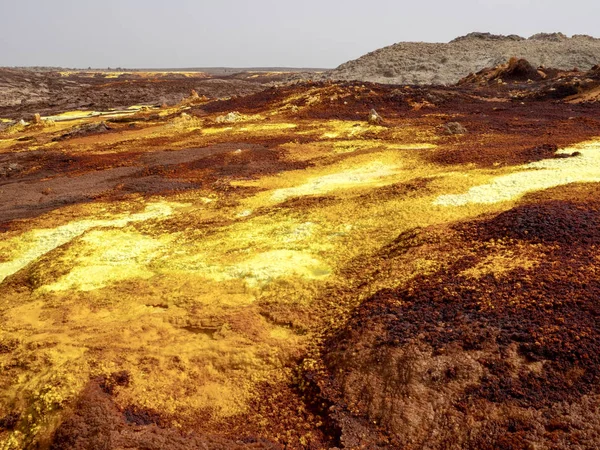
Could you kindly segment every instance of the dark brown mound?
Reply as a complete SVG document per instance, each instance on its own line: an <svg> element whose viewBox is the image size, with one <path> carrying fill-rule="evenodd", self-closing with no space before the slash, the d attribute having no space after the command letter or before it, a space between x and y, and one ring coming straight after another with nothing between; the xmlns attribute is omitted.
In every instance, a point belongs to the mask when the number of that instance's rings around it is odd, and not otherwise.
<svg viewBox="0 0 600 450"><path fill-rule="evenodd" d="M486 68L474 74L469 75L458 82L459 85L470 84L483 84L501 81L506 82L525 82L529 80L535 81L540 80L546 76L543 72L538 72L527 60L513 57L507 63L491 68Z"/></svg>
<svg viewBox="0 0 600 450"><path fill-rule="evenodd" d="M109 450L114 449L175 450L179 449L192 450L232 450L255 449L274 450L283 448L277 444L250 437L241 438L237 440L183 433L178 430L161 427L163 420L159 414L132 406L121 411L116 407L108 393L102 389L98 382L91 382L85 390L72 413L57 430L50 447L51 450ZM117 383L124 382L120 378L112 381Z"/></svg>
<svg viewBox="0 0 600 450"><path fill-rule="evenodd" d="M541 74L526 60L524 59L511 58L508 63L508 67L507 67L497 75L507 81L517 81L538 80L542 78Z"/></svg>
<svg viewBox="0 0 600 450"><path fill-rule="evenodd" d="M600 242L600 193L596 186L564 188L537 197L536 204L525 203L495 217L466 223L440 232L440 252L451 246L458 254L446 268L432 275L420 276L399 288L380 291L362 304L343 330L328 340L323 347L323 360L327 369L320 381L325 397L336 405L332 414L342 429L342 443L349 448L464 449L596 448L600 446L600 313L600 281L597 274L597 249ZM471 272L482 263L518 247L536 259L535 266L516 266L500 274L485 270L474 277ZM403 249L409 259L412 249Z"/></svg>

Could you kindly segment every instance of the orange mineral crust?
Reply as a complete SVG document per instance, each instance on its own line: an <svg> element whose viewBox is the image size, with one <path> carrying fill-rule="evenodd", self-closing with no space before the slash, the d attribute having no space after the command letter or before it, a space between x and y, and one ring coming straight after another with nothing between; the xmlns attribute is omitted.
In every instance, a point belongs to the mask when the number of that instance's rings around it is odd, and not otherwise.
<svg viewBox="0 0 600 450"><path fill-rule="evenodd" d="M40 75L48 83L74 82L79 96L0 108L0 449L418 449L597 448L600 444L598 264L600 237L600 114L598 73L548 71L534 77L527 62L516 60L474 75L451 87L386 86L362 82L290 81L283 72L248 73L225 77L193 72L64 72ZM19 72L7 70L2 79L12 80Z"/></svg>

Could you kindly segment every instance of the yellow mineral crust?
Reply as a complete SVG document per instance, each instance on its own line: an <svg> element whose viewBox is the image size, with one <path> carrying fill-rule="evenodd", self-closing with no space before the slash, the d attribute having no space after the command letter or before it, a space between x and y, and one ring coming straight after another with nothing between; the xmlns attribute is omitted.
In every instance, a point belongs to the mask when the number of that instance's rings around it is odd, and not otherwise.
<svg viewBox="0 0 600 450"><path fill-rule="evenodd" d="M61 155L108 163L97 170L131 164L140 169L102 197L12 222L0 244L0 343L14 343L14 351L0 354L0 407L0 417L15 405L23 405L24 417L17 431L4 433L0 448L51 432L73 405L87 382L126 370L132 383L117 388L112 398L121 408L136 406L161 413L170 425L213 433L236 421L269 430L269 420L253 411L265 385L290 385L303 358L324 332L360 301L380 289L393 288L415 276L436 273L447 262L429 258L427 241L411 260L401 263L404 241L396 241L404 233L420 235L421 230L503 211L525 194L570 183L600 181L600 142L590 141L560 150L560 154L580 152L579 156L497 168L478 168L475 164L441 163L431 156L448 144L433 132L438 116L424 117L425 125L397 116L384 126L371 126L366 121L297 119L291 113L347 98L347 93L313 88L281 100L259 114L243 113L243 120L220 124L214 122L222 113L201 114L181 105L161 111L171 118L140 122L133 128L116 123L114 132L77 138L57 144L50 135L72 125L57 124L54 130L23 130L24 136L44 137L34 146L12 138L0 141L3 152L60 151ZM500 279L513 270L535 270L544 254L504 247L460 274L472 281L492 274ZM97 120L90 112L72 111L56 116L85 123ZM144 192L145 186L156 187L158 194ZM344 292L344 296L330 298L330 292ZM273 156L272 167L263 155ZM79 171L93 170L74 164Z"/></svg>
<svg viewBox="0 0 600 450"><path fill-rule="evenodd" d="M578 151L579 155L566 158L547 159L531 163L517 168L515 172L500 177L492 178L490 182L472 187L466 193L458 194L448 194L439 196L434 203L443 206L462 206L475 203L488 204L509 201L520 197L527 193L578 182L600 182L600 141L590 141L571 147L559 150L557 154L570 155Z"/></svg>
<svg viewBox="0 0 600 450"><path fill-rule="evenodd" d="M51 229L43 229L33 230L5 244L9 249L13 244L20 249L18 256L13 259L0 263L0 283L7 277L17 272L47 253L71 241L75 238L94 228L103 227L110 227L121 228L132 222L143 221L155 218L165 218L171 214L173 205L168 203L149 204L144 212L130 215L121 215L110 219L96 220L92 219L77 221Z"/></svg>

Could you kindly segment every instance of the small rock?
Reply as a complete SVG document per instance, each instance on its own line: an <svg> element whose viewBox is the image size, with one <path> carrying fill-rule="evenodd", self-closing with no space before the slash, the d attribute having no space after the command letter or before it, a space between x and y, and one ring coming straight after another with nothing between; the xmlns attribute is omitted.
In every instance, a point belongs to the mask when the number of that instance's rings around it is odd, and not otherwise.
<svg viewBox="0 0 600 450"><path fill-rule="evenodd" d="M102 121L101 122L91 123L85 124L75 128L60 136L53 139L53 141L58 141L67 139L75 137L81 137L86 136L92 134L102 133L111 130L111 129L106 122Z"/></svg>
<svg viewBox="0 0 600 450"><path fill-rule="evenodd" d="M214 120L218 123L235 123L240 121L243 120L243 115L236 111L233 111L223 116L219 116Z"/></svg>
<svg viewBox="0 0 600 450"><path fill-rule="evenodd" d="M368 117L368 123L374 125L378 125L384 122L382 118L375 109L371 109L371 110Z"/></svg>
<svg viewBox="0 0 600 450"><path fill-rule="evenodd" d="M4 166L0 166L0 177L9 177L17 174L23 169L22 166L16 163L9 163L8 165Z"/></svg>
<svg viewBox="0 0 600 450"><path fill-rule="evenodd" d="M194 105L194 104L203 103L209 100L205 95L200 96L196 90L192 89L189 97L183 100L184 103Z"/></svg>
<svg viewBox="0 0 600 450"><path fill-rule="evenodd" d="M467 130L463 125L458 122L449 122L443 126L443 133L447 135L457 135L466 134Z"/></svg>
<svg viewBox="0 0 600 450"><path fill-rule="evenodd" d="M0 132L1 132L15 125L15 122L0 122Z"/></svg>

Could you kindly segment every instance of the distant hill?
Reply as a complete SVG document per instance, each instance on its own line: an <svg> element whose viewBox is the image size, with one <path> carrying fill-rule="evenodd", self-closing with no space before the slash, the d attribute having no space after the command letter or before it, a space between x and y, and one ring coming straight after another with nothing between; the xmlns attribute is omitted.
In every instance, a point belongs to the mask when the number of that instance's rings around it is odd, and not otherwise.
<svg viewBox="0 0 600 450"><path fill-rule="evenodd" d="M533 66L551 67L565 70L577 67L586 71L600 62L600 39L585 35L576 35L570 38L561 33L542 33L534 35L527 39L516 35L503 36L476 32L455 39L448 43L403 42L376 50L361 57L343 64L329 73L333 79L348 80L358 80L392 84L453 84L469 74L504 63L512 57L527 59Z"/></svg>

